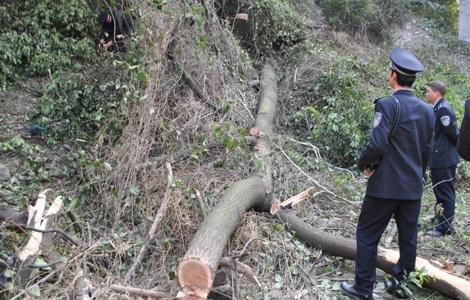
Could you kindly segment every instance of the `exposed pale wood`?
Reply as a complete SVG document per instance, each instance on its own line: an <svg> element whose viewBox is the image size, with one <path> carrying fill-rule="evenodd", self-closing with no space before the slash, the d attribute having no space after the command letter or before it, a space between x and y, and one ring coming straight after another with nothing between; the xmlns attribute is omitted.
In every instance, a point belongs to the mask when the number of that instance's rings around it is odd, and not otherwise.
<svg viewBox="0 0 470 300"><path fill-rule="evenodd" d="M168 295L162 292L158 291L143 289L126 286L118 285L114 284L109 287L112 291L124 294L131 296L139 296L154 299L168 298Z"/></svg>
<svg viewBox="0 0 470 300"><path fill-rule="evenodd" d="M49 247L49 251L46 255L51 254L50 259L56 259L55 263L56 266L58 261L56 253L52 254L52 250L50 249L51 241L53 237L52 233L47 234L42 233L52 225L54 216L59 212L62 207L63 203L61 196L57 196L42 219L46 201L46 193L49 191L47 190L40 193L34 209L34 217L32 217L31 227L35 229L31 234L31 236L26 245L20 252L18 256L20 263L18 271L16 281L20 286L25 287L29 279L32 270L32 266L38 255L47 247Z"/></svg>
<svg viewBox="0 0 470 300"><path fill-rule="evenodd" d="M28 207L28 223L31 227L43 230L46 228L41 225L41 220L43 216L44 211L46 202L46 194L49 190L45 190L38 195L38 198L34 207ZM27 243L22 249L18 255L18 257L21 261L25 261L29 256L34 254L39 251L39 247L42 237L42 232L32 232L30 238ZM45 226L45 222L43 225Z"/></svg>
<svg viewBox="0 0 470 300"><path fill-rule="evenodd" d="M272 173L268 158L271 152L270 139L269 135L273 132L273 122L277 96L274 68L267 64L262 70L262 83L261 102L255 125L262 133L255 147L264 164L260 172L260 177L254 177L236 182L225 192L223 197L203 222L194 236L184 257L180 262L178 268L178 280L181 290L178 294L177 298L188 299L188 297L198 297L202 299L206 298L212 286L213 278L226 244L231 235L241 221L245 212L249 209L256 207L261 210L266 211L271 204Z"/></svg>
<svg viewBox="0 0 470 300"><path fill-rule="evenodd" d="M308 198L310 196L314 189L313 187L310 188L286 200L281 203L277 201L274 201L270 211L271 214L275 214L282 208L292 207L297 204Z"/></svg>
<svg viewBox="0 0 470 300"><path fill-rule="evenodd" d="M264 207L266 202L270 203L270 196L267 192L267 187L261 179L257 177L251 178L239 181L234 184L225 192L223 197L215 208L210 213L200 226L190 244L185 256L181 261L178 267L178 281L182 290L178 297L184 297L188 295L195 295L201 297L206 297L210 290L215 270L216 270L226 244L232 233L240 223L246 211L259 205ZM199 276L186 275L185 273L198 274ZM201 286L201 282L208 282L208 284ZM199 270L210 270L210 272L203 272ZM201 267L206 264L207 268ZM193 272L191 268L197 269Z"/></svg>
<svg viewBox="0 0 470 300"><path fill-rule="evenodd" d="M154 238L157 228L164 216L168 207L170 199L171 186L173 182L173 173L172 168L170 163L166 163L167 173L167 184L166 189L162 203L157 212L154 219L152 224L149 230L144 244L141 248L138 254L131 267L127 273L125 277L126 281L136 274L135 273L139 268L144 257L147 253L149 247Z"/></svg>

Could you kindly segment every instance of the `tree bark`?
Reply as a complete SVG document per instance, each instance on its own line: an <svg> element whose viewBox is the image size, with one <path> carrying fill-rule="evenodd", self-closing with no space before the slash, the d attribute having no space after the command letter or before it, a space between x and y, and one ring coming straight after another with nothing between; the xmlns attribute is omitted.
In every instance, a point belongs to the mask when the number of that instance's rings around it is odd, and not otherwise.
<svg viewBox="0 0 470 300"><path fill-rule="evenodd" d="M246 211L257 206L264 201L270 202L268 190L264 182L259 177L253 177L248 179L239 181L234 184L225 192L223 197L217 205L203 222L196 233L190 244L186 254L178 266L178 281L183 290L177 297L183 298L190 296L197 296L201 298L206 298L212 286L213 277L223 253L224 248L232 233L241 222Z"/></svg>
<svg viewBox="0 0 470 300"><path fill-rule="evenodd" d="M268 210L272 202L270 192L272 184L271 172L268 157L271 152L270 140L273 130L273 121L276 108L277 96L274 70L272 66L266 65L262 72L262 89L260 106L255 125L260 129L259 139L255 147L265 164L261 172L262 179L258 177L254 177L236 182L225 192L223 197L202 223L190 244L186 254L179 264L177 269L179 285L182 289L176 297L184 299L206 299L212 286L214 274L217 268L227 242L233 232L240 223L246 211L253 208L264 211Z"/></svg>
<svg viewBox="0 0 470 300"><path fill-rule="evenodd" d="M293 213L289 211L281 210L278 215L288 229L292 231L299 239L314 247L320 247L323 251L335 256L338 256L353 260L356 258L356 241L352 239L348 239L341 236L323 232L304 222ZM415 264L417 269L425 268L428 275L434 277L435 281L431 279L427 286L432 289L454 299L470 299L470 282L446 272L435 266L428 260L418 257ZM377 258L377 267L388 273L391 273L393 265L398 261L399 255L398 251L383 248L379 247Z"/></svg>

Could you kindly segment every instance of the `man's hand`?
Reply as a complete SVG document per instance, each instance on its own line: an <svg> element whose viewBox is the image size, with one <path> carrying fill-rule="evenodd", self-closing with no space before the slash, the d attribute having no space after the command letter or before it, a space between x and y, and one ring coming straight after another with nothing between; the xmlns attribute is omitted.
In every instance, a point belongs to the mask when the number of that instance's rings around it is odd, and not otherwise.
<svg viewBox="0 0 470 300"><path fill-rule="evenodd" d="M364 175L367 177L369 177L373 175L375 171L376 170L368 169L370 168L365 168L364 171Z"/></svg>
<svg viewBox="0 0 470 300"><path fill-rule="evenodd" d="M123 39L124 37L125 36L121 34L117 34L119 35L116 35L116 39Z"/></svg>

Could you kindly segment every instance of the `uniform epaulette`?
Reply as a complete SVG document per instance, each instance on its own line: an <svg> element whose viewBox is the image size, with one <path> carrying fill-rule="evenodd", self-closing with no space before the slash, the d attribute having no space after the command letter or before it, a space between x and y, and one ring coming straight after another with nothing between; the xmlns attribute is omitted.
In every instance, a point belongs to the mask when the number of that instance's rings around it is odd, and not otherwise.
<svg viewBox="0 0 470 300"><path fill-rule="evenodd" d="M375 104L380 100L388 96L382 96L384 97L380 97L374 100L373 103Z"/></svg>

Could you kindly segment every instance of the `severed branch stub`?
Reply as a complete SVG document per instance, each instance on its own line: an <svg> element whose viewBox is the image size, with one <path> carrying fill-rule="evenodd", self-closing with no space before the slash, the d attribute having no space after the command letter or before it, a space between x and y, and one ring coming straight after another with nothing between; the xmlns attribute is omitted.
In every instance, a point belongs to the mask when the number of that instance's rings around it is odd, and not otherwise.
<svg viewBox="0 0 470 300"><path fill-rule="evenodd" d="M219 266L223 268L229 269L245 276L261 287L261 285L257 278L256 274L255 273L252 269L252 268L245 264L237 260L232 257L225 257L221 258Z"/></svg>
<svg viewBox="0 0 470 300"><path fill-rule="evenodd" d="M281 203L279 200L275 200L272 205L270 211L272 215L276 214L280 209L283 209L290 208L308 198L314 190L314 189L315 188L311 187L310 188L286 200Z"/></svg>

